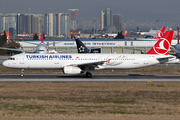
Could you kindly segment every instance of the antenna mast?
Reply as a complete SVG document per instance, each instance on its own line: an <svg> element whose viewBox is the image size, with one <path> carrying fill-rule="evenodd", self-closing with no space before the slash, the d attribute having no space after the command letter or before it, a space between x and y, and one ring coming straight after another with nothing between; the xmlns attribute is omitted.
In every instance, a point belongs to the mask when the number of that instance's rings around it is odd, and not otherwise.
<svg viewBox="0 0 180 120"><path fill-rule="evenodd" d="M78 14L79 9L69 9L67 10L72 11L71 14L70 21L71 19L70 24L70 29L73 31L71 32L70 30L71 35L71 38L74 38L75 36L74 32L76 28L77 30L76 17L77 12Z"/></svg>

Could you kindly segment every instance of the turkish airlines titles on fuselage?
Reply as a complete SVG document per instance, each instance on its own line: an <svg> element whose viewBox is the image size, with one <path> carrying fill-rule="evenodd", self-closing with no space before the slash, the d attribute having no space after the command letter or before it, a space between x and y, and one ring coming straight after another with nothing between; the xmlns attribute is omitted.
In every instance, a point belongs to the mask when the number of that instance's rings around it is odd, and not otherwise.
<svg viewBox="0 0 180 120"><path fill-rule="evenodd" d="M78 64L90 63L93 62L104 61L104 63L101 65L100 66L105 69L126 69L143 67L148 66L159 63L159 62L156 58L157 55L153 55L129 54L63 54L23 54L19 55L15 55L13 56L14 60L10 60L3 64L7 67L13 68L36 69L60 69L66 66L70 65L72 66ZM109 62L107 62L105 61L109 60Z"/></svg>

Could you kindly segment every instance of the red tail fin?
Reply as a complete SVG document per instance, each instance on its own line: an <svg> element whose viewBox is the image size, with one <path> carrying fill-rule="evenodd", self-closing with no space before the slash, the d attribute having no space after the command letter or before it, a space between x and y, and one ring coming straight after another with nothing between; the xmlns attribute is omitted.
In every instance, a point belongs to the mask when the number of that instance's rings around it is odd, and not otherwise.
<svg viewBox="0 0 180 120"><path fill-rule="evenodd" d="M126 30L125 33L121 34L125 36L128 34L128 30Z"/></svg>
<svg viewBox="0 0 180 120"><path fill-rule="evenodd" d="M7 36L7 41L11 40L10 39L11 34L10 32Z"/></svg>
<svg viewBox="0 0 180 120"><path fill-rule="evenodd" d="M153 54L164 55L168 55L170 46L171 44L172 39L174 31L167 31L156 43L151 49L149 49L151 50L144 54Z"/></svg>
<svg viewBox="0 0 180 120"><path fill-rule="evenodd" d="M42 38L42 32L39 36L39 40L43 39Z"/></svg>
<svg viewBox="0 0 180 120"><path fill-rule="evenodd" d="M165 30L165 26L164 25L153 39L160 39L163 35Z"/></svg>

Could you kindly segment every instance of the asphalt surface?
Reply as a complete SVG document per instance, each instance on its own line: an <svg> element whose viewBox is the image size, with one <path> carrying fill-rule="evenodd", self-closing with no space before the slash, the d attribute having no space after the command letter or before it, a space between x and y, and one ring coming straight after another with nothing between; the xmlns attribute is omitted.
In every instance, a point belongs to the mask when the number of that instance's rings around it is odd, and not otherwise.
<svg viewBox="0 0 180 120"><path fill-rule="evenodd" d="M138 74L120 75L93 75L92 78L85 78L87 77L83 74L81 75L24 75L24 77L20 77L20 75L0 75L0 82L180 82L180 75L142 75Z"/></svg>
<svg viewBox="0 0 180 120"><path fill-rule="evenodd" d="M0 65L2 65L3 61L7 60L10 56L0 56Z"/></svg>

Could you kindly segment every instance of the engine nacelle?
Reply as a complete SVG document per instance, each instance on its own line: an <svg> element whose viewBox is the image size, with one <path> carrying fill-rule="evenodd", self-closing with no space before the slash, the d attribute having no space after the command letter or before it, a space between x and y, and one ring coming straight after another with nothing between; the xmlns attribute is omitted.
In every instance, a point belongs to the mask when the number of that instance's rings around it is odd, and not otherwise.
<svg viewBox="0 0 180 120"><path fill-rule="evenodd" d="M66 74L78 74L82 73L82 71L79 67L71 66L65 66L63 69L63 73Z"/></svg>

